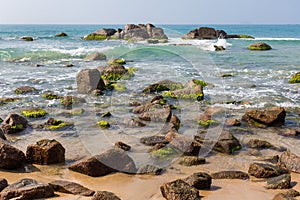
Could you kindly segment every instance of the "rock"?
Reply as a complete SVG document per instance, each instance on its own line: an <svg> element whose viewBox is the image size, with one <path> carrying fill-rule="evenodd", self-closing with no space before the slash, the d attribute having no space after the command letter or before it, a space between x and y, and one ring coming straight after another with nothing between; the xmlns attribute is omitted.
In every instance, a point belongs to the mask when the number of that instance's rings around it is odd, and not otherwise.
<svg viewBox="0 0 300 200"><path fill-rule="evenodd" d="M257 126L259 127L272 126L280 126L284 124L285 122L286 111L285 110L283 107L270 107L272 108L268 108L262 111L256 110L249 110L243 115L242 120L247 122L251 125Z"/></svg>
<svg viewBox="0 0 300 200"><path fill-rule="evenodd" d="M292 76L289 81L289 83L300 83L300 72L298 72Z"/></svg>
<svg viewBox="0 0 300 200"><path fill-rule="evenodd" d="M9 185L8 184L8 183L6 179L1 178L0 181L0 192Z"/></svg>
<svg viewBox="0 0 300 200"><path fill-rule="evenodd" d="M172 90L181 89L183 88L183 85L181 83L172 81L170 80L163 80L156 83L152 84L148 86L144 89L143 90L144 93L159 93L159 92Z"/></svg>
<svg viewBox="0 0 300 200"><path fill-rule="evenodd" d="M214 45L215 51L222 51L227 50L222 46L220 46Z"/></svg>
<svg viewBox="0 0 300 200"><path fill-rule="evenodd" d="M28 86L22 86L20 87L14 90L16 91L13 91L17 94L22 94L29 93L37 91L34 87Z"/></svg>
<svg viewBox="0 0 300 200"><path fill-rule="evenodd" d="M206 161L205 158L201 158L196 156L184 156L179 159L179 164L186 166L191 166L205 164Z"/></svg>
<svg viewBox="0 0 300 200"><path fill-rule="evenodd" d="M249 35L239 34L228 34L227 37L228 39L233 38L240 38L251 39L255 39L255 37Z"/></svg>
<svg viewBox="0 0 300 200"><path fill-rule="evenodd" d="M68 167L70 170L84 174L89 176L96 177L103 176L113 172L136 173L137 170L134 162L131 157L128 156L123 150L117 149L111 149L99 155L94 156L81 160L80 160L73 164Z"/></svg>
<svg viewBox="0 0 300 200"><path fill-rule="evenodd" d="M93 33L89 34L82 39L86 40L103 40L107 39L112 36L117 32L115 29L101 29L99 30L98 30Z"/></svg>
<svg viewBox="0 0 300 200"><path fill-rule="evenodd" d="M122 200L118 197L113 193L105 191L97 191L93 196L91 200Z"/></svg>
<svg viewBox="0 0 300 200"><path fill-rule="evenodd" d="M157 40L164 39L168 39L164 32L162 28L155 27L154 25L150 25L148 24L146 25L142 24L138 26L133 24L126 24L122 32L123 34L123 39L133 41L141 41L149 39L159 39Z"/></svg>
<svg viewBox="0 0 300 200"><path fill-rule="evenodd" d="M1 125L1 128L4 134L12 134L20 132L24 130L28 125L28 121L23 117L17 114L9 114L4 120Z"/></svg>
<svg viewBox="0 0 300 200"><path fill-rule="evenodd" d="M163 169L157 166L147 164L142 166L138 169L137 174L149 174L156 175L160 175Z"/></svg>
<svg viewBox="0 0 300 200"><path fill-rule="evenodd" d="M157 144L166 144L170 142L166 140L165 137L166 136L160 136L154 135L156 136L152 136L144 137L140 138L140 142L147 145L152 146L156 145Z"/></svg>
<svg viewBox="0 0 300 200"><path fill-rule="evenodd" d="M83 98L78 97L74 96L64 96L61 100L61 104L66 107L72 107L70 106L78 104L82 103L86 103L86 100Z"/></svg>
<svg viewBox="0 0 300 200"><path fill-rule="evenodd" d="M53 190L58 192L71 194L85 196L93 196L93 195L95 192L77 183L66 181L58 180L56 180L49 183Z"/></svg>
<svg viewBox="0 0 300 200"><path fill-rule="evenodd" d="M285 151L287 152L282 153L279 159L279 166L280 166L288 170L296 173L300 173L300 157L294 154L289 151Z"/></svg>
<svg viewBox="0 0 300 200"><path fill-rule="evenodd" d="M226 130L222 130L222 131L219 137L217 138L218 140L215 145L213 149L218 152L228 154L232 154L236 152L236 151L241 149L241 145L238 140L238 139L235 138L230 132Z"/></svg>
<svg viewBox="0 0 300 200"><path fill-rule="evenodd" d="M163 197L167 200L198 200L202 199L200 198L198 190L182 180L179 179L172 182L167 183L160 187L161 192Z"/></svg>
<svg viewBox="0 0 300 200"><path fill-rule="evenodd" d="M211 176L213 179L241 179L246 180L244 179L249 179L249 175L247 173L239 171L222 171L220 172L212 173Z"/></svg>
<svg viewBox="0 0 300 200"><path fill-rule="evenodd" d="M116 142L115 145L115 147L119 148L125 151L129 151L131 148L132 147L124 143L119 141L120 142Z"/></svg>
<svg viewBox="0 0 300 200"><path fill-rule="evenodd" d="M0 128L0 140L2 139L2 140L6 140L6 138L1 128ZM0 120L1 121L1 120ZM0 123L1 123L1 122Z"/></svg>
<svg viewBox="0 0 300 200"><path fill-rule="evenodd" d="M25 154L23 152L16 148L12 146L1 141L0 142L0 168L5 169L14 170L12 169L17 169L23 166L26 160Z"/></svg>
<svg viewBox="0 0 300 200"><path fill-rule="evenodd" d="M286 194L280 193L279 193L276 195L275 196L272 200L294 200L296 199Z"/></svg>
<svg viewBox="0 0 300 200"><path fill-rule="evenodd" d="M253 176L257 178L268 178L278 176L287 173L287 171L280 167L274 165L263 163L252 163L249 168L248 173Z"/></svg>
<svg viewBox="0 0 300 200"><path fill-rule="evenodd" d="M3 190L0 194L0 199L6 200L14 198L15 199L23 200L27 200L45 198L53 197L55 195L51 186L47 184L35 181L36 180L26 178L19 181L10 185Z"/></svg>
<svg viewBox="0 0 300 200"><path fill-rule="evenodd" d="M199 173L195 173L184 179L182 180L187 183L191 186L199 190L205 190L210 189L212 181L210 180L212 179L210 175L206 173L202 172L197 172Z"/></svg>
<svg viewBox="0 0 300 200"><path fill-rule="evenodd" d="M100 72L96 69L83 69L76 75L77 89L78 93L90 93L94 90L98 89L103 90L105 89L105 85L101 77Z"/></svg>
<svg viewBox="0 0 300 200"><path fill-rule="evenodd" d="M300 131L295 129L286 129L282 132L278 134L289 137L297 137L300 133Z"/></svg>
<svg viewBox="0 0 300 200"><path fill-rule="evenodd" d="M121 65L110 65L103 68L98 68L98 69L102 75L103 76L101 76L103 80L116 81L120 79L126 74L128 73L128 69Z"/></svg>
<svg viewBox="0 0 300 200"><path fill-rule="evenodd" d="M147 125L141 121L142 120L135 118L133 118L131 119L126 122L126 126L129 127L143 127Z"/></svg>
<svg viewBox="0 0 300 200"><path fill-rule="evenodd" d="M288 191L283 194L285 194L292 197L296 197L300 196L300 192L297 191L293 189L289 189Z"/></svg>
<svg viewBox="0 0 300 200"><path fill-rule="evenodd" d="M25 36L21 37L22 40L27 41L33 41L34 40L33 37L28 36Z"/></svg>
<svg viewBox="0 0 300 200"><path fill-rule="evenodd" d="M151 110L146 112L144 112L139 115L139 119L146 121L161 122L166 122L170 121L171 115L172 114L171 111L170 106L166 106L164 107L157 105L159 106L153 106Z"/></svg>
<svg viewBox="0 0 300 200"><path fill-rule="evenodd" d="M158 103L154 102L152 103L146 103L136 107L132 110L134 114L139 114L150 111L151 110L164 108L162 106L157 104Z"/></svg>
<svg viewBox="0 0 300 200"><path fill-rule="evenodd" d="M220 30L216 31L215 29L207 27L200 27L200 28L190 31L190 32L182 37L184 39L216 39L221 36L222 38L226 38L227 37L227 33L224 31Z"/></svg>
<svg viewBox="0 0 300 200"><path fill-rule="evenodd" d="M36 164L45 165L60 163L64 162L65 160L65 150L63 146L58 142L55 140L50 140L47 139L36 142L36 144L29 145L27 148L26 153L27 162Z"/></svg>
<svg viewBox="0 0 300 200"><path fill-rule="evenodd" d="M257 139L251 139L246 145L250 148L261 148L263 149L268 148L272 148L273 146L273 145L266 141L261 140Z"/></svg>
<svg viewBox="0 0 300 200"><path fill-rule="evenodd" d="M93 53L89 55L88 55L83 59L85 60L91 61L106 60L106 55L102 53L96 52L97 53Z"/></svg>
<svg viewBox="0 0 300 200"><path fill-rule="evenodd" d="M170 142L170 144L184 155L187 156L198 156L200 150L200 146L193 141L195 140L187 136L179 134L175 132L172 131L165 135L166 140Z"/></svg>
<svg viewBox="0 0 300 200"><path fill-rule="evenodd" d="M21 111L21 114L26 117L29 118L37 118L46 116L48 113L44 110L40 108L32 108L30 109L25 109Z"/></svg>
<svg viewBox="0 0 300 200"><path fill-rule="evenodd" d="M247 47L249 50L269 50L273 48L269 45L263 42L258 42L260 43L253 44Z"/></svg>
<svg viewBox="0 0 300 200"><path fill-rule="evenodd" d="M62 32L57 34L56 33L55 37L67 37L68 35L66 33Z"/></svg>
<svg viewBox="0 0 300 200"><path fill-rule="evenodd" d="M239 120L235 119L228 119L227 121L226 119L225 126L240 126L241 124L241 122Z"/></svg>
<svg viewBox="0 0 300 200"><path fill-rule="evenodd" d="M282 174L284 175L280 175L280 176L267 179L267 185L264 187L267 189L289 189L291 186L291 175L289 174Z"/></svg>
<svg viewBox="0 0 300 200"><path fill-rule="evenodd" d="M42 128L50 130L57 130L63 128L65 128L72 125L73 124L68 123L64 121L53 118L49 118L45 124L43 124L39 125L39 128Z"/></svg>
<svg viewBox="0 0 300 200"><path fill-rule="evenodd" d="M45 99L51 100L56 99L61 99L62 97L61 96L50 93L45 93L41 96Z"/></svg>

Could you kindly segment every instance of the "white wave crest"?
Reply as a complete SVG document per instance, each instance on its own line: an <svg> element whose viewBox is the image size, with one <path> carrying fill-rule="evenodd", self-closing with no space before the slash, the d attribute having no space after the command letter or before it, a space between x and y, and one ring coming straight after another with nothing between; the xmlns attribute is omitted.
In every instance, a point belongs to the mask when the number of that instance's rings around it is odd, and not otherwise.
<svg viewBox="0 0 300 200"><path fill-rule="evenodd" d="M53 51L58 52L64 54L68 54L72 56L79 56L84 55L88 53L95 52L102 52L116 48L111 46L105 46L107 47L95 48L90 48L82 47L75 49L61 49L55 48L49 49L49 51Z"/></svg>

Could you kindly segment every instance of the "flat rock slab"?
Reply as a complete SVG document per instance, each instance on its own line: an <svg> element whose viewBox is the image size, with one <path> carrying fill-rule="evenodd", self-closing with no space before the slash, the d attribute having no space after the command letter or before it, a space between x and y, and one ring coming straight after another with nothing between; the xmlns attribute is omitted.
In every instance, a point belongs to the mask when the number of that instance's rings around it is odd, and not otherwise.
<svg viewBox="0 0 300 200"><path fill-rule="evenodd" d="M106 191L97 191L93 196L91 200L121 200L120 198L113 193Z"/></svg>
<svg viewBox="0 0 300 200"><path fill-rule="evenodd" d="M249 175L247 173L239 171L219 171L221 172L212 173L211 176L214 179L243 179L243 180L245 179L249 179Z"/></svg>
<svg viewBox="0 0 300 200"><path fill-rule="evenodd" d="M284 174L282 175L277 177L269 178L267 181L267 185L264 187L267 189L289 189L291 186L291 175L289 174Z"/></svg>
<svg viewBox="0 0 300 200"><path fill-rule="evenodd" d="M95 192L77 183L66 181L57 180L50 183L50 184L54 191L71 194L77 195L88 196L92 196Z"/></svg>
<svg viewBox="0 0 300 200"><path fill-rule="evenodd" d="M252 163L249 168L248 173L253 176L257 178L268 178L278 176L286 173L288 172L284 169L278 166L270 164L262 163Z"/></svg>
<svg viewBox="0 0 300 200"><path fill-rule="evenodd" d="M10 185L3 190L0 194L0 199L2 200L6 200L14 198L20 200L29 200L36 199L53 197L54 196L54 192L52 188L49 184L38 182L32 179L23 179L19 181Z"/></svg>

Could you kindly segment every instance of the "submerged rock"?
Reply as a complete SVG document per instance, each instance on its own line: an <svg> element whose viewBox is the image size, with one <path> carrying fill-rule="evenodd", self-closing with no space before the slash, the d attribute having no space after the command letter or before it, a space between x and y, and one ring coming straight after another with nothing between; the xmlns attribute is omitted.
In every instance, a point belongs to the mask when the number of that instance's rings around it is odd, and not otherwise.
<svg viewBox="0 0 300 200"><path fill-rule="evenodd" d="M94 90L99 89L99 90L103 90L105 89L105 85L101 77L101 76L100 72L96 69L83 69L76 75L77 89L78 93L90 93Z"/></svg>
<svg viewBox="0 0 300 200"><path fill-rule="evenodd" d="M152 136L144 137L140 138L140 142L147 145L152 146L156 145L157 144L166 144L170 142L166 140L165 137L166 136L160 136L154 135L156 136Z"/></svg>
<svg viewBox="0 0 300 200"><path fill-rule="evenodd" d="M144 165L140 167L139 168L137 172L137 174L147 174L160 175L163 169L157 166L147 164L145 165Z"/></svg>
<svg viewBox="0 0 300 200"><path fill-rule="evenodd" d="M94 156L81 160L78 161L69 166L68 168L73 171L88 175L88 176L97 177L106 175L114 172L135 173L137 172L137 170L134 162L131 157L126 154L127 153L120 149L111 149L99 155Z"/></svg>
<svg viewBox="0 0 300 200"><path fill-rule="evenodd" d="M61 100L61 104L66 107L70 107L70 106L82 103L86 103L86 100L83 98L78 97L74 96L64 96Z"/></svg>
<svg viewBox="0 0 300 200"><path fill-rule="evenodd" d="M93 195L95 192L77 183L67 181L57 180L55 181L51 181L53 182L49 183L51 187L52 187L54 191L71 194L85 196L93 196Z"/></svg>
<svg viewBox="0 0 300 200"><path fill-rule="evenodd" d="M300 157L295 154L294 154L289 151L285 151L287 152L282 153L279 159L279 163L278 161L279 166L280 166L288 170L296 173L300 173Z"/></svg>
<svg viewBox="0 0 300 200"><path fill-rule="evenodd" d="M273 48L269 45L263 42L258 42L260 43L256 43L251 45L247 47L249 50L259 50L263 51L264 50L269 50Z"/></svg>
<svg viewBox="0 0 300 200"><path fill-rule="evenodd" d="M28 121L23 117L17 114L9 114L4 120L1 125L1 128L4 134L12 134L20 132L24 130L28 125Z"/></svg>
<svg viewBox="0 0 300 200"><path fill-rule="evenodd" d="M161 192L163 197L167 200L200 200L201 198L197 189L191 186L187 183L182 180L179 179L172 182L167 183L160 187Z"/></svg>
<svg viewBox="0 0 300 200"><path fill-rule="evenodd" d="M95 52L97 53L93 53L89 55L87 55L84 59L84 60L91 61L92 61L106 60L106 55L103 53Z"/></svg>
<svg viewBox="0 0 300 200"><path fill-rule="evenodd" d="M105 191L97 191L93 196L91 200L121 200L120 198L113 193Z"/></svg>
<svg viewBox="0 0 300 200"><path fill-rule="evenodd" d="M273 146L272 144L266 141L261 140L257 139L251 139L246 145L250 148L264 148L262 149L268 148L272 148Z"/></svg>
<svg viewBox="0 0 300 200"><path fill-rule="evenodd" d="M23 152L16 148L8 144L7 144L0 140L0 168L10 170L17 169L23 166L26 160L25 154Z"/></svg>
<svg viewBox="0 0 300 200"><path fill-rule="evenodd" d="M285 110L283 107L270 107L272 108L268 108L262 111L258 110L248 110L244 115L242 118L242 120L247 122L251 125L257 126L257 127L276 126L280 126L284 124L285 122L286 111Z"/></svg>
<svg viewBox="0 0 300 200"><path fill-rule="evenodd" d="M14 90L16 91L13 91L17 94L22 94L29 93L37 91L36 88L29 86L22 86L20 87Z"/></svg>
<svg viewBox="0 0 300 200"><path fill-rule="evenodd" d="M67 37L68 35L66 33L62 32L57 34L56 33L55 37Z"/></svg>
<svg viewBox="0 0 300 200"><path fill-rule="evenodd" d="M124 143L119 141L120 142L116 142L115 145L115 147L119 148L125 151L129 151L131 148L132 147Z"/></svg>
<svg viewBox="0 0 300 200"><path fill-rule="evenodd" d="M32 199L37 199L53 197L54 196L54 192L51 186L47 184L40 182L34 181L36 180L26 178L19 181L10 185L3 190L0 194L0 199L6 200L11 199L27 200Z"/></svg>
<svg viewBox="0 0 300 200"><path fill-rule="evenodd" d="M34 144L28 146L26 152L27 162L36 164L45 165L60 163L64 162L65 160L65 150L63 146L58 142L56 140L52 140L44 139L46 140L41 140L37 142Z"/></svg>

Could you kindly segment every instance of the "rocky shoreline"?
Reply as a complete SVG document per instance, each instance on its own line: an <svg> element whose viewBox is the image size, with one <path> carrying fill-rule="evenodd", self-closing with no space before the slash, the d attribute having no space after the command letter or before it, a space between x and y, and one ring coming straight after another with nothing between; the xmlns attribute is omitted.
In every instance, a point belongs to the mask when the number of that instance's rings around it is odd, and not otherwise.
<svg viewBox="0 0 300 200"><path fill-rule="evenodd" d="M147 127L164 125L159 131L140 138L136 143L128 144L124 141L114 141L106 151L91 155L83 151L84 156L70 158L70 145L61 143L59 135L56 140L47 135L43 135L42 131L52 131L63 132L72 128L75 124L53 117L50 108L27 108L18 113L12 113L1 119L0 140L0 164L1 174L10 173L18 174L26 172L26 176L30 177L34 170L27 169L60 166L63 176L52 175L59 179L46 182L29 178L23 178L13 182L8 182L7 178L0 179L0 199L9 199L13 198L28 199L56 197L57 193L63 193L84 196L90 199L124 199L125 194L121 192L114 193L110 190L91 189L87 186L68 180L67 173L76 174L90 180L105 178L119 174L131 178L137 176L142 179L161 179L157 177L170 176L167 180L155 186L160 196L154 198L177 199L196 199L207 198L214 193L214 183L225 179L243 181L251 180L254 184L266 183L261 187L265 190L278 190L278 194L272 199L293 199L300 195L297 191L292 190L300 180L296 174L300 173L300 157L286 147L266 141L252 132L259 132L283 136L293 140L299 140L299 127L286 126L286 116L293 116L296 122L299 118L299 110L285 108L277 106L269 106L259 110L251 109L245 111L239 118L232 110L228 112L222 107L201 103L205 97L205 87L214 87L210 83L197 79L192 79L184 83L167 80L157 80L138 93L138 97L127 106L130 110L132 117L115 122L112 118L116 113L101 109L93 111L90 107L89 113L101 119L96 123L89 121L82 122L89 125L98 127L100 131L115 131L114 127L126 121L126 127L130 129L139 129L146 132ZM61 115L73 117L84 117L86 106L90 103L87 99L91 96L95 97L105 95L109 96L113 92L126 92L126 86L122 84L122 80L129 80L133 78L137 69L126 66L126 59L117 58L108 61L107 65L91 69L85 69L78 72L76 77L77 87L77 95L60 96L55 94L49 93L40 94L36 88L27 86L19 87L14 90L18 98L0 98L0 105L12 103L19 101L26 95L40 95L47 100L57 100L66 111ZM151 25L127 26L122 30L108 30L98 31L87 37L112 38L118 36L118 39L130 39L136 41L152 39L157 40L163 40L167 39L162 30ZM13 145L23 133L28 134L34 131L42 134L44 138L26 146L26 153ZM182 109L179 100L188 103L193 106L201 106L202 112L197 113L196 119L181 120L180 113ZM204 29L200 28L189 33L198 36L192 39L216 39L221 35L225 38L236 37L228 35L223 31L207 30L209 36L199 36ZM136 162L135 153L138 147L143 149L153 162L149 163ZM197 127L197 132L192 135L182 134L188 120L191 125ZM88 63L94 60L105 60L106 56L98 53L85 59ZM299 73L297 73L288 81L294 85L299 83ZM253 47L267 50L271 48L263 44L258 44ZM246 159L239 164L226 162L236 159ZM250 102L227 102L233 104L246 104ZM245 140L239 139L245 135L250 136ZM189 35L185 39L191 39Z"/></svg>

